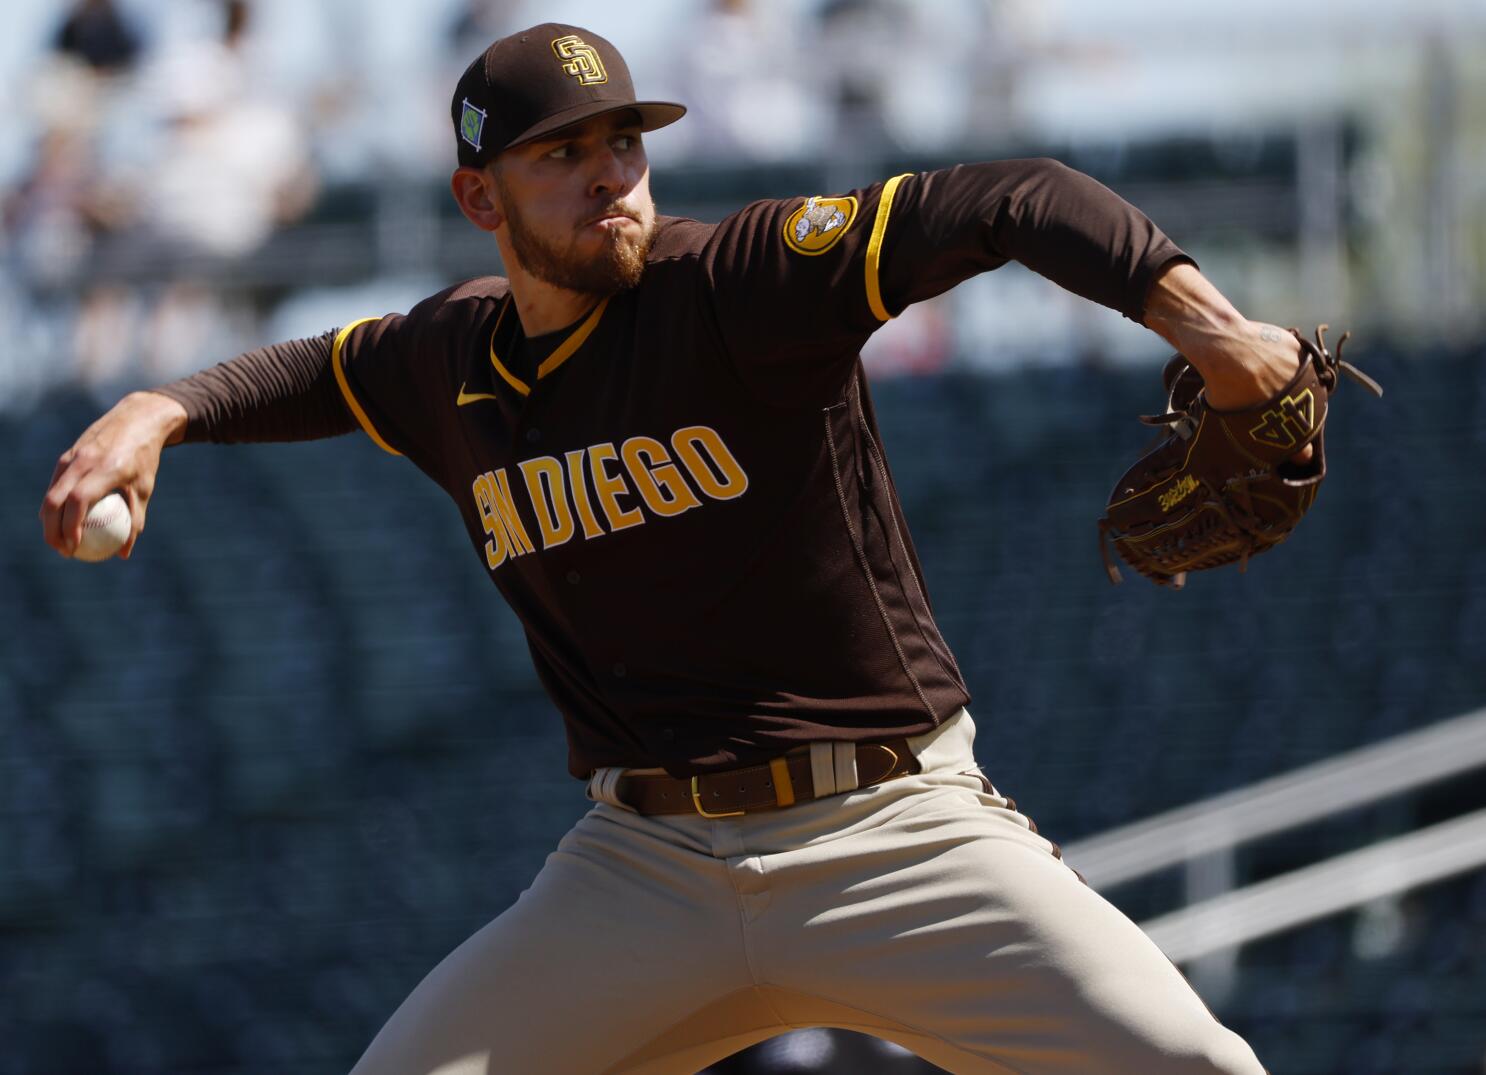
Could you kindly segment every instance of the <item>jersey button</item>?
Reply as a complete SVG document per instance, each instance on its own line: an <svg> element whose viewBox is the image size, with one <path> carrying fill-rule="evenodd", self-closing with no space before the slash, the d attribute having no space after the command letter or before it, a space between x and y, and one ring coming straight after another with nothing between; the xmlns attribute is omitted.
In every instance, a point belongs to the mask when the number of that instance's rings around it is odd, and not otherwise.
<svg viewBox="0 0 1486 1075"><path fill-rule="evenodd" d="M627 674L627 668L625 664L620 662L614 664L612 669L613 673L616 678L624 678Z"/></svg>
<svg viewBox="0 0 1486 1075"><path fill-rule="evenodd" d="M581 574L576 570L569 570L566 574L566 580L569 584L576 585L581 581Z"/></svg>
<svg viewBox="0 0 1486 1075"><path fill-rule="evenodd" d="M529 428L525 434L525 438L528 443L534 444L540 441L541 437L540 431L536 428Z"/></svg>

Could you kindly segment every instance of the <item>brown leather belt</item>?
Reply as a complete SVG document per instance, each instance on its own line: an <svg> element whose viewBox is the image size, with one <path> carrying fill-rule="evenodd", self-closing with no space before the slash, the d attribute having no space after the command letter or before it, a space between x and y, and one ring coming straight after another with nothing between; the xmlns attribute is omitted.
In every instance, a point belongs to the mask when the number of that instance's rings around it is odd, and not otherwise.
<svg viewBox="0 0 1486 1075"><path fill-rule="evenodd" d="M660 775L623 774L616 782L615 796L642 815L693 814L716 818L779 808L816 799L809 749L803 749L758 765L682 778ZM859 788L869 787L894 778L919 772L920 766L905 738L892 741L856 744L856 764Z"/></svg>

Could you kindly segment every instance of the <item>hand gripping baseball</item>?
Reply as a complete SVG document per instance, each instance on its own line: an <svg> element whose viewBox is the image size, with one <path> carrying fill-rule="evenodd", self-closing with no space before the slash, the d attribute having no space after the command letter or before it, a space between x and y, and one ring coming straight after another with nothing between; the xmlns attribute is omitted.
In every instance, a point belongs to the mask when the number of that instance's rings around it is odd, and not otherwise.
<svg viewBox="0 0 1486 1075"><path fill-rule="evenodd" d="M117 554L127 560L145 523L147 505L152 494L163 446L178 441L185 429L186 411L177 401L158 393L140 392L130 394L90 426L72 447L60 456L39 512L44 540L62 556L73 556L81 539L84 519L92 505L110 492L118 489L129 505L132 522L130 536Z"/></svg>
<svg viewBox="0 0 1486 1075"><path fill-rule="evenodd" d="M1166 413L1142 417L1142 421L1165 428L1160 440L1118 480L1100 523L1101 551L1112 582L1120 582L1120 575L1108 556L1107 541L1129 565L1156 583L1180 589L1188 572L1238 562L1243 569L1249 558L1282 542L1310 508L1326 472L1323 436L1330 400L1338 388L1338 373L1345 373L1379 396L1383 389L1340 356L1347 334L1338 341L1334 357L1327 349L1323 324L1312 342L1291 330L1301 349L1301 364L1289 382L1261 402L1232 409L1218 409L1209 402L1203 376L1179 353L1167 365L1164 378L1168 401Z"/></svg>

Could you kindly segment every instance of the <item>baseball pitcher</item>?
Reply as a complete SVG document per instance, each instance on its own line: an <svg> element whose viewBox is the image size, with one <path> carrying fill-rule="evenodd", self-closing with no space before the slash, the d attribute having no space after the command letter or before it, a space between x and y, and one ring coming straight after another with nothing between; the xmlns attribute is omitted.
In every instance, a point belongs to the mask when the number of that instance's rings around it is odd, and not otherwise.
<svg viewBox="0 0 1486 1075"><path fill-rule="evenodd" d="M356 318L321 336L274 345L117 404L61 456L40 512L47 543L70 554L89 505L116 488L129 500L137 540L166 444L309 439L358 431L439 483L459 511L479 565L523 623L535 669L566 725L569 769L594 802L516 903L436 966L369 1044L355 1075L687 1073L792 1027L841 1026L894 1041L950 1071L965 1073L1256 1073L1264 1070L1244 1042L1217 1022L1174 967L1137 927L1087 886L975 763L969 693L938 627L883 448L858 353L873 331L908 306L1013 260L1156 331L1200 373L1206 405L1221 413L1264 403L1296 379L1304 351L1294 333L1244 319L1150 220L1098 183L1052 160L1010 160L893 177L853 191L754 202L715 225L656 215L642 136L682 117L682 105L637 99L621 54L588 29L547 23L497 41L466 70L452 94L453 196L470 223L494 237L507 273L458 283L401 313ZM1316 447L1303 436L1286 449L1287 467L1307 467Z"/></svg>

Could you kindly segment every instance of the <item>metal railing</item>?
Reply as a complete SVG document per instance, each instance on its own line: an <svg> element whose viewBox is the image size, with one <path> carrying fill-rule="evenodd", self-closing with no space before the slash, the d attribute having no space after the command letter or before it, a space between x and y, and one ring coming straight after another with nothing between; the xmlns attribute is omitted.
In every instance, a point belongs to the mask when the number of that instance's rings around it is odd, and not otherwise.
<svg viewBox="0 0 1486 1075"><path fill-rule="evenodd" d="M1233 891L1222 891L1232 874L1231 855L1237 846L1486 766L1486 710L1479 710L1065 846L1063 855L1096 889L1107 889L1180 864L1188 870L1188 892L1207 895L1191 905L1141 924L1172 960L1185 963L1353 907L1486 865L1486 811L1477 812Z"/></svg>

